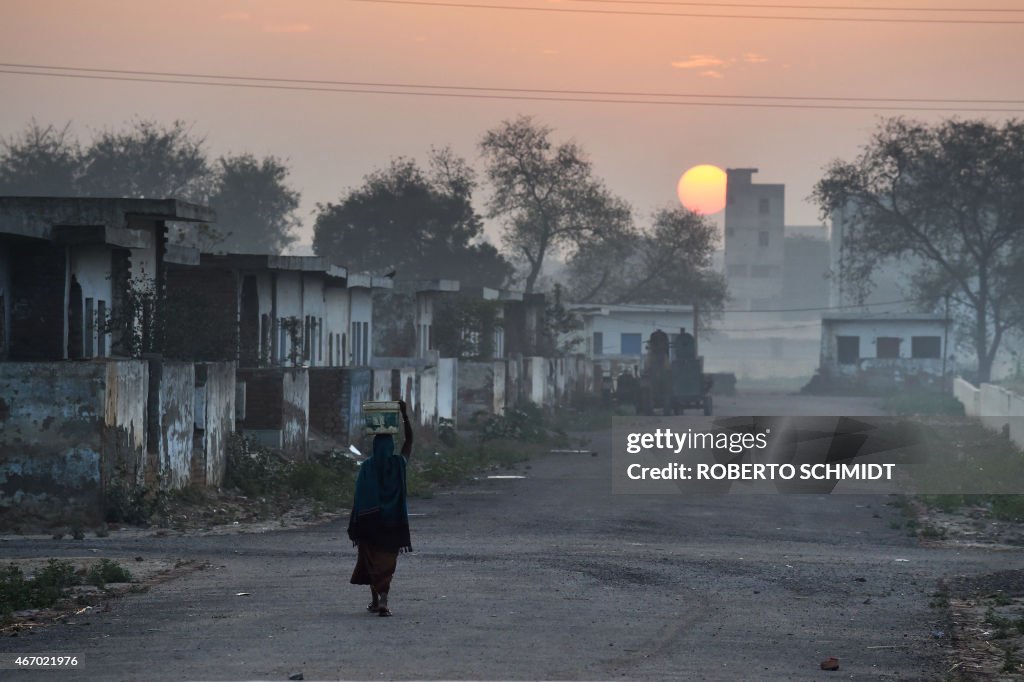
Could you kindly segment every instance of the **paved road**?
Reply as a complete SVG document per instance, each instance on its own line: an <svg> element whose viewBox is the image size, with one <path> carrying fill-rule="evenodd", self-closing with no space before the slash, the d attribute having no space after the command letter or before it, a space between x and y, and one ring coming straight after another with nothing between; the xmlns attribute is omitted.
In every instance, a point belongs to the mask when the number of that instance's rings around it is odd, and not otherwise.
<svg viewBox="0 0 1024 682"><path fill-rule="evenodd" d="M366 615L364 589L346 584L355 553L343 539L344 523L259 535L87 540L106 556L191 557L211 561L212 568L114 602L110 611L33 635L0 641L0 651L77 652L85 665L77 679L283 679L301 670L307 679L704 679L711 680L936 679L943 676L947 641L932 635L942 625L928 603L940 576L979 573L1022 564L1024 552L962 551L922 547L888 525L898 514L881 499L844 496L640 497L611 496L607 433L594 436L599 456L555 455L533 462L520 480L483 480L431 499L412 501L415 554L401 557L392 593L393 619ZM762 396L719 403L721 413L871 413L871 403L832 399L825 401ZM83 550L66 542L8 541L0 544L4 555L59 555ZM821 673L817 664L828 655L841 658L840 673ZM51 673L51 679L75 680L76 674Z"/></svg>

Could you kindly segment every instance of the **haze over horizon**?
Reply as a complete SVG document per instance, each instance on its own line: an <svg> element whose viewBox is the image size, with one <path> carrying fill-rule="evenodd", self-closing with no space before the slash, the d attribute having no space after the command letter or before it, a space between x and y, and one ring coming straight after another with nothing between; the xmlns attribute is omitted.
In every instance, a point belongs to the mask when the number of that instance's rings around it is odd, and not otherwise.
<svg viewBox="0 0 1024 682"><path fill-rule="evenodd" d="M291 184L302 192L300 251L310 245L315 204L332 201L399 154L423 160L430 147L449 145L480 168L476 144L485 130L521 113L555 128L555 140L574 139L591 155L597 175L634 207L641 223L654 209L675 203L678 177L694 164L760 168L754 181L786 184L786 223L795 225L820 223L817 208L805 201L825 165L833 158L852 158L883 116L901 113L932 122L951 115L999 120L1019 113L913 111L909 108L973 106L1024 111L1024 104L966 104L892 103L893 110L811 108L822 106L877 106L871 103L802 100L782 108L739 106L735 96L1024 100L1017 70L1024 57L1023 24L911 23L649 16L643 12L832 17L883 16L879 11L770 10L768 1L745 9L648 3L517 2L485 3L574 10L636 11L632 14L506 10L364 2L181 1L173 5L104 0L88 3L7 1L0 26L0 62L68 67L378 83L376 90L397 91L396 84L729 96L687 105L489 99L437 96L453 90L418 90L432 96L326 92L0 74L5 106L0 114L0 136L18 133L34 118L41 123L71 124L82 139L103 128L117 128L134 117L190 121L214 154L247 151L284 157L292 167ZM1021 21L1024 14L964 12L926 17ZM914 8L965 7L952 1L939 4L903 3ZM992 0L985 7L1021 10L1006 0ZM884 12L891 18L920 18L920 12ZM496 225L488 225L490 240L499 242ZM528 97L565 97L564 91Z"/></svg>

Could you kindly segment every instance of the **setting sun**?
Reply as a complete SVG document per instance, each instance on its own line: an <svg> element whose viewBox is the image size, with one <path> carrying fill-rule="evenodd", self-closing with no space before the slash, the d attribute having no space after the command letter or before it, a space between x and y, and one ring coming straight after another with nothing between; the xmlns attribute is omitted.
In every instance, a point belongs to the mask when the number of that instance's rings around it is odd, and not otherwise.
<svg viewBox="0 0 1024 682"><path fill-rule="evenodd" d="M677 194L680 201L686 208L703 215L710 215L720 211L726 206L726 191L727 177L725 171L713 165L703 164L691 168L682 175L677 186Z"/></svg>

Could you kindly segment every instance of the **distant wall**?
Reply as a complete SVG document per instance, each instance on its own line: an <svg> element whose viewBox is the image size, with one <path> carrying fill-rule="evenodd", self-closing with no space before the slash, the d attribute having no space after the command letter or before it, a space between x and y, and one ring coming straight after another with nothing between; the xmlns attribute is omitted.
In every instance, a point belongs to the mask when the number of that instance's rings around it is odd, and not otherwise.
<svg viewBox="0 0 1024 682"><path fill-rule="evenodd" d="M364 367L335 367L309 369L309 416L311 428L347 444L357 441L361 432L360 415L362 401L369 399L372 379L371 370Z"/></svg>
<svg viewBox="0 0 1024 682"><path fill-rule="evenodd" d="M309 421L309 390L308 369L290 369L284 371L283 379L282 426L282 442L281 449L286 455L300 459L306 456Z"/></svg>
<svg viewBox="0 0 1024 682"><path fill-rule="evenodd" d="M984 426L995 431L1007 431L1011 440L1019 447L1024 449L1024 397L1000 386L984 383L977 387L957 377L954 383L954 395L963 404L967 415L979 419Z"/></svg>

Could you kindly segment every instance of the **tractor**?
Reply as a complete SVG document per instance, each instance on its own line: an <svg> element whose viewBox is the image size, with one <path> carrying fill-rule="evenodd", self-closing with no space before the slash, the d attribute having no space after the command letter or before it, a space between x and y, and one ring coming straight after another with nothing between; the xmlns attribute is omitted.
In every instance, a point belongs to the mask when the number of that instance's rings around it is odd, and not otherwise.
<svg viewBox="0 0 1024 682"><path fill-rule="evenodd" d="M686 409L701 409L706 417L712 414L713 406L711 393L712 378L703 372L703 357L697 355L696 339L683 328L679 334L669 335L659 329L652 333L648 341L644 367L635 390L636 412L642 415L683 415Z"/></svg>

